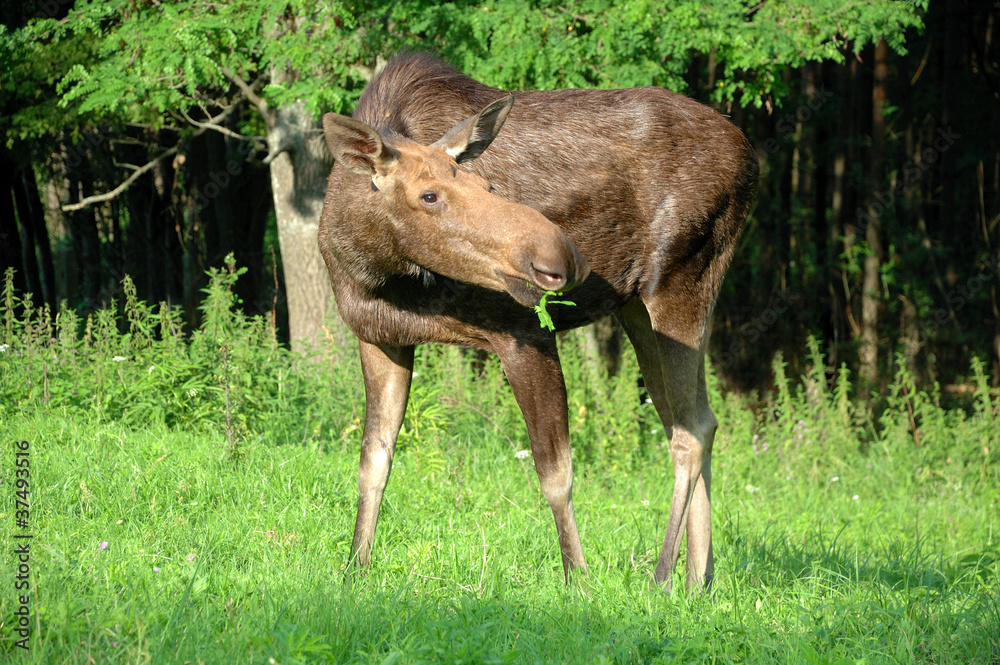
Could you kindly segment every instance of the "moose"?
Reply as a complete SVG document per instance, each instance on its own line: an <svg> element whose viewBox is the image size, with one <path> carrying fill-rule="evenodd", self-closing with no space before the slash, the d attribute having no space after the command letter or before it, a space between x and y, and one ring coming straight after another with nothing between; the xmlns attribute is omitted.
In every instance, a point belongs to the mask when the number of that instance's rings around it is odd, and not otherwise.
<svg viewBox="0 0 1000 665"><path fill-rule="evenodd" d="M341 317L359 339L366 407L359 468L359 501L349 567L368 567L379 512L409 394L416 345L437 341L496 353L524 417L539 485L553 513L567 582L587 568L574 515L566 393L555 334L613 314L633 344L645 386L667 433L675 478L668 524L653 579L668 592L686 529L688 589L710 585L714 571L710 515L712 445L718 424L707 398L704 364L708 326L719 289L756 193L759 165L743 133L712 109L686 97L656 87L610 90L505 91L481 84L426 53L395 56L366 86L351 117L325 113L322 126L333 161L318 236ZM576 306L553 306L554 331L542 329L533 308L545 291L566 292Z"/></svg>

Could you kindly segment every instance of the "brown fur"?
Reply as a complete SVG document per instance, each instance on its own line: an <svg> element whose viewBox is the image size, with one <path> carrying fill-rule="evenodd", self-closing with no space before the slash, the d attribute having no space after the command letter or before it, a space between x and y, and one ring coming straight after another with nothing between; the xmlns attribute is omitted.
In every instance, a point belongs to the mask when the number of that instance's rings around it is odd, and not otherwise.
<svg viewBox="0 0 1000 665"><path fill-rule="evenodd" d="M633 341L650 394L671 438L676 487L655 579L669 588L685 526L688 534L688 585L711 582L710 492L712 439L717 425L704 389L704 346L711 310L757 188L757 161L744 135L711 108L657 87L620 90L514 91L515 101L498 136L479 157L456 168L483 181L504 203L474 195L474 218L497 219L477 229L476 244L496 249L496 256L517 256L508 275L534 256L552 256L571 285L575 278L587 278L566 295L578 306L552 308L558 330L569 329L615 313ZM526 419L538 476L554 513L566 574L586 567L573 515L565 392L553 334L540 329L536 315L527 305L538 299L538 291L509 279L503 292L492 286L485 267L469 261L438 261L453 243L435 230L410 234L407 220L395 212L389 193L373 191L371 179L336 165L331 175L320 228L320 242L343 318L360 337L368 403L360 480L361 498L351 557L366 566L378 511L408 393L414 345L433 341L460 344L497 352ZM484 86L425 54L396 57L365 89L353 116L393 147L430 146L467 118L512 93ZM571 244L519 206L497 212L507 201L540 212ZM545 237L522 233L525 224L536 224Z"/></svg>

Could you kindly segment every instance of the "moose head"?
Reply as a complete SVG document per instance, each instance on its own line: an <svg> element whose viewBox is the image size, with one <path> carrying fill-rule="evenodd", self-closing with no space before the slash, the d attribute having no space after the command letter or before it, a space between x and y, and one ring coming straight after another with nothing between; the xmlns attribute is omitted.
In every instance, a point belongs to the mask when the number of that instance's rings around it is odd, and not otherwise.
<svg viewBox="0 0 1000 665"><path fill-rule="evenodd" d="M332 156L354 179L349 187L346 179L340 195L351 198L340 202L340 216L361 218L370 236L385 239L381 251L398 253L397 261L410 269L423 269L459 281L509 293L524 306L538 303L539 291L565 291L584 281L590 267L561 229L533 208L498 197L486 179L461 165L477 158L494 141L514 103L513 95L501 98L459 124L431 145L421 145L392 131L379 131L351 117L328 112L323 118L325 137Z"/></svg>

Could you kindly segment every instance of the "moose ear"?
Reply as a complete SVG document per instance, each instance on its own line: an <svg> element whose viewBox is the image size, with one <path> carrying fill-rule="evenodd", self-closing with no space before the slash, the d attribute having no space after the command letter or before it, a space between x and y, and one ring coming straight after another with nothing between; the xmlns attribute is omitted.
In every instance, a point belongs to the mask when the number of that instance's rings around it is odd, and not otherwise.
<svg viewBox="0 0 1000 665"><path fill-rule="evenodd" d="M390 147L384 144L378 133L364 123L349 117L334 113L328 113L323 116L324 133L329 150L335 161L340 163L347 169L359 174L371 176L391 165L397 158L396 152Z"/></svg>
<svg viewBox="0 0 1000 665"><path fill-rule="evenodd" d="M514 102L514 95L509 95L490 104L477 114L467 119L452 129L431 146L442 148L459 163L469 161L478 157L494 140L504 123Z"/></svg>

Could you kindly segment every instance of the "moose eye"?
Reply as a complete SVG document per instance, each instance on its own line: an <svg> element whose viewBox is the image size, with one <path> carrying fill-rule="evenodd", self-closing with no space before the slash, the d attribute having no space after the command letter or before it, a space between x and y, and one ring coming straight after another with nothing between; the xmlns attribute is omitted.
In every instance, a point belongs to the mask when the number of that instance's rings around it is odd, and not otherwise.
<svg viewBox="0 0 1000 665"><path fill-rule="evenodd" d="M437 202L438 196L433 192L424 192L420 197L421 201L426 204L433 204Z"/></svg>

